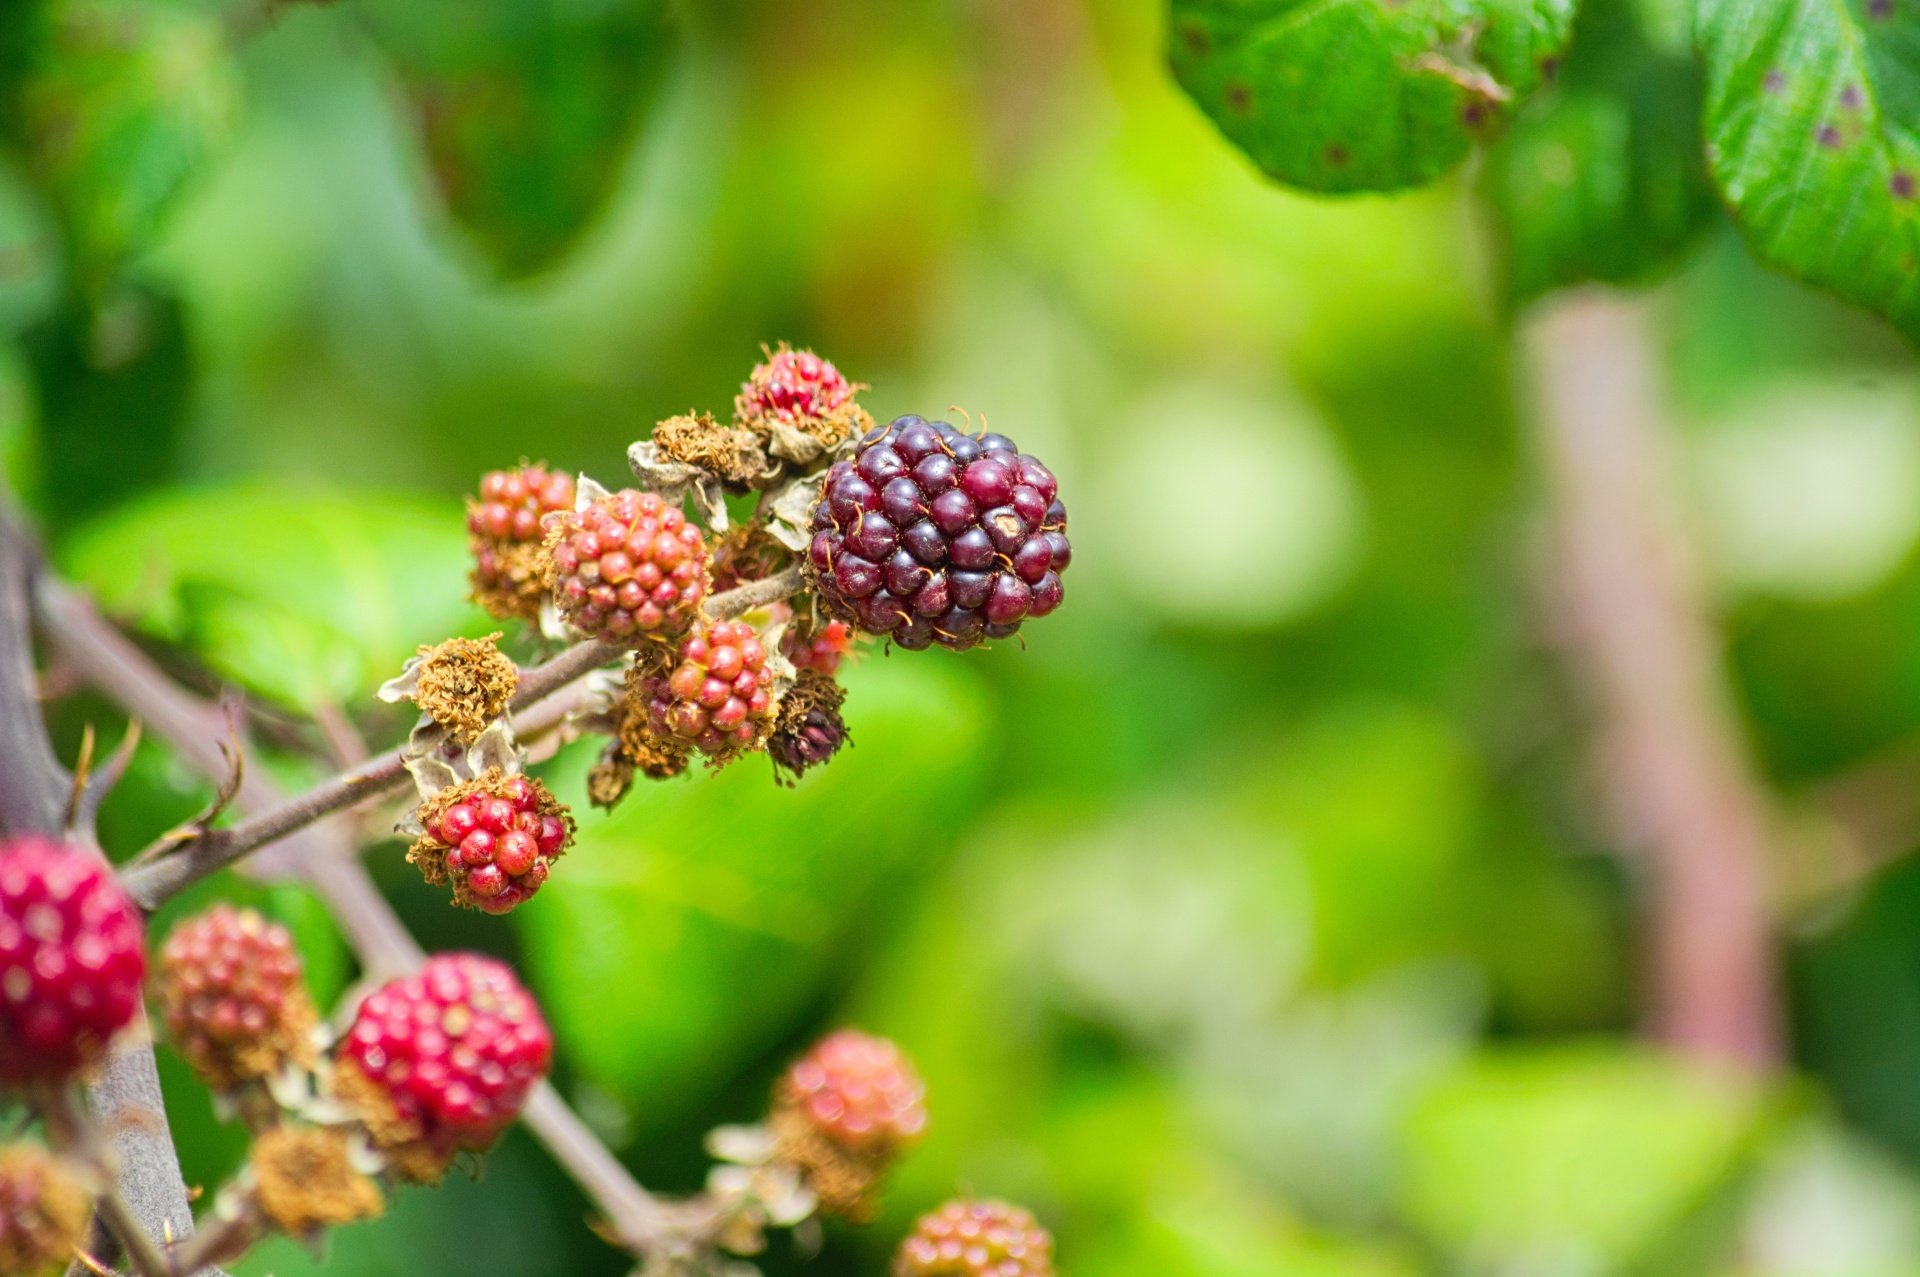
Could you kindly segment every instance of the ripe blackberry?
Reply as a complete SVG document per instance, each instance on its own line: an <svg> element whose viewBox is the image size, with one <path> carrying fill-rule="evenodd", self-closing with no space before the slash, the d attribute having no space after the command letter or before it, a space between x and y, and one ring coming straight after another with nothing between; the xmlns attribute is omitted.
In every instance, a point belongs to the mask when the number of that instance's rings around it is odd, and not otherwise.
<svg viewBox="0 0 1920 1277"><path fill-rule="evenodd" d="M897 1250L893 1264L893 1277L1052 1277L1052 1238L1025 1209L998 1201L969 1201L955 1200L923 1216Z"/></svg>
<svg viewBox="0 0 1920 1277"><path fill-rule="evenodd" d="M1066 514L1052 472L1000 434L970 435L944 423L907 415L865 435L853 459L837 462L828 470L814 516L808 557L819 599L830 612L914 651L935 642L962 651L984 638L1009 638L1026 618L1046 616L1062 599L1061 575L1070 561Z"/></svg>
<svg viewBox="0 0 1920 1277"><path fill-rule="evenodd" d="M801 670L796 681L779 703L774 730L766 747L777 769L783 769L797 778L811 767L827 762L849 738L839 710L846 694L830 675L810 668Z"/></svg>
<svg viewBox="0 0 1920 1277"><path fill-rule="evenodd" d="M0 1082L58 1081L102 1057L112 1036L133 1019L139 1008L145 967L141 916L103 864L77 848L35 835L0 846Z"/></svg>
<svg viewBox="0 0 1920 1277"><path fill-rule="evenodd" d="M713 758L728 758L755 747L771 728L773 709L771 687L774 673L767 667L767 654L755 630L745 622L719 621L693 633L681 645L678 662L668 674L643 677L639 686L646 707L648 734L662 741L677 742Z"/></svg>
<svg viewBox="0 0 1920 1277"><path fill-rule="evenodd" d="M776 1141L774 1160L799 1168L827 1212L858 1220L870 1218L877 1204L873 1195L880 1176L895 1157L918 1141L927 1126L923 1085L909 1062L892 1042L848 1028L830 1033L790 1067L776 1084L771 1122Z"/></svg>
<svg viewBox="0 0 1920 1277"><path fill-rule="evenodd" d="M317 1019L302 978L302 967L289 930L254 911L222 903L175 926L161 949L157 985L158 997L173 1045L206 1083L216 1090L230 1090L249 1080L274 1077L290 1062L310 1067L313 1059L311 1033Z"/></svg>
<svg viewBox="0 0 1920 1277"><path fill-rule="evenodd" d="M571 815L540 780L491 768L475 779L445 788L421 806L416 815L424 831L407 853L431 885L451 882L456 905L502 915L532 896L547 879L552 865L570 844L575 828Z"/></svg>
<svg viewBox="0 0 1920 1277"><path fill-rule="evenodd" d="M505 965L480 954L434 954L416 974L384 985L366 998L339 1046L334 1071L334 1090L357 1109L373 1142L402 1174L421 1181L437 1179L457 1150L484 1151L517 1116L530 1090L546 1073L552 1054L552 1036L535 1002Z"/></svg>
<svg viewBox="0 0 1920 1277"><path fill-rule="evenodd" d="M849 382L831 363L806 350L794 351L784 342L753 369L735 400L735 419L763 439L772 439L775 425L803 433L828 450L871 427L871 417L857 404L856 395L865 386Z"/></svg>
<svg viewBox="0 0 1920 1277"><path fill-rule="evenodd" d="M470 577L472 599L497 618L537 621L547 588L538 562L543 535L542 518L549 513L572 509L575 499L574 479L565 473L551 472L543 465L524 465L515 469L490 471L482 478L478 499L468 498L469 545L475 564Z"/></svg>
<svg viewBox="0 0 1920 1277"><path fill-rule="evenodd" d="M632 643L649 638L671 640L686 632L695 621L708 588L708 553L700 529L686 520L682 511L654 494L626 489L601 497L582 512L569 511L549 518L546 540L546 580L561 614L588 635L619 643Z"/></svg>
<svg viewBox="0 0 1920 1277"><path fill-rule="evenodd" d="M790 628L782 637L782 651L797 670L813 670L830 677L836 673L843 658L852 650L853 633L845 621L832 620L812 632L803 635L797 628Z"/></svg>
<svg viewBox="0 0 1920 1277"><path fill-rule="evenodd" d="M86 1193L67 1173L56 1158L37 1144L23 1142L0 1147L0 1272L12 1277L51 1277L66 1270L85 1241L91 1206Z"/></svg>

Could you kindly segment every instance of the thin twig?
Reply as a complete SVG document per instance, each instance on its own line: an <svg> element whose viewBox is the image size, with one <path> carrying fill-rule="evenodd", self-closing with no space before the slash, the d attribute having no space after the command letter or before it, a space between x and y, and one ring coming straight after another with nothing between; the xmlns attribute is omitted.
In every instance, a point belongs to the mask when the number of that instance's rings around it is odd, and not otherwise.
<svg viewBox="0 0 1920 1277"><path fill-rule="evenodd" d="M80 798L69 826L77 837L88 843L95 841L99 809L123 777L137 751L141 736L140 719L131 718L119 744L103 765L95 768Z"/></svg>
<svg viewBox="0 0 1920 1277"><path fill-rule="evenodd" d="M1572 297L1537 319L1529 335L1539 394L1539 420L1556 509L1560 555L1557 576L1571 629L1571 650L1591 686L1601 720L1605 779L1627 836L1650 853L1653 1027L1657 1035L1693 1057L1763 1069L1777 1065L1782 1050L1765 885L1766 799L1745 752L1679 514L1672 504L1663 393L1642 305L1596 290Z"/></svg>
<svg viewBox="0 0 1920 1277"><path fill-rule="evenodd" d="M711 596L703 608L709 617L716 620L729 619L751 610L794 596L806 587L801 567L796 564L775 575Z"/></svg>

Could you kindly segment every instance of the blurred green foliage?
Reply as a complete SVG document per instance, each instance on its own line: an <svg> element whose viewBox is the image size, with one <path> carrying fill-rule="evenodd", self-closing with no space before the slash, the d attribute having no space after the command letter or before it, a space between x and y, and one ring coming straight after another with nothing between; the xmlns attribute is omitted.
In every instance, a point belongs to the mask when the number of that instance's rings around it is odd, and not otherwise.
<svg viewBox="0 0 1920 1277"><path fill-rule="evenodd" d="M424 943L484 947L522 965L561 1031L557 1083L650 1184L696 1188L705 1129L758 1115L775 1071L821 1028L850 1020L899 1038L928 1077L934 1125L872 1230L831 1230L813 1272L877 1272L912 1215L959 1188L1026 1199L1058 1233L1064 1272L1301 1277L1674 1272L1830 1277L1920 1273L1920 890L1910 861L1920 715L1920 377L1890 330L1760 268L1702 195L1690 103L1700 91L1671 5L1590 2L1573 56L1471 175L1404 196L1316 200L1268 184L1181 93L1161 55L1171 19L1149 0L344 1L260 7L238 0L14 0L0 14L0 463L47 533L54 561L184 677L250 691L273 764L293 782L324 769L311 712L340 709L376 744L406 727L369 693L421 643L492 628L465 603L460 496L482 470L527 455L617 481L625 446L670 412L724 408L763 340L812 344L866 383L876 416L963 405L1059 472L1076 543L1067 607L987 653L865 653L848 676L853 749L788 791L757 761L638 792L584 832L546 890L508 923L454 912L404 864L385 809L364 822L375 874ZM1659 309L1684 435L1682 465L1754 750L1794 823L1793 854L1852 870L1783 908L1799 1083L1761 1091L1701 1076L1637 1047L1639 865L1616 857L1594 795L1587 705L1554 660L1532 455L1512 400L1508 306L1575 273L1636 280L1658 260L1680 268ZM390 1215L332 1238L329 1272L623 1273L572 1185L519 1135L473 1180L399 1195ZM149 741L102 817L108 849L126 855L207 801L207 786ZM293 923L323 1001L355 977L337 932L302 893L225 874L198 892L248 898ZM211 1188L242 1148L177 1061L161 1053L187 1174ZM121 722L104 701L69 695L49 710L62 751ZM1863 872L1835 822L1843 798L1891 833ZM593 745L578 743L543 768L576 810ZM240 1271L305 1273L316 1261L275 1243Z"/></svg>

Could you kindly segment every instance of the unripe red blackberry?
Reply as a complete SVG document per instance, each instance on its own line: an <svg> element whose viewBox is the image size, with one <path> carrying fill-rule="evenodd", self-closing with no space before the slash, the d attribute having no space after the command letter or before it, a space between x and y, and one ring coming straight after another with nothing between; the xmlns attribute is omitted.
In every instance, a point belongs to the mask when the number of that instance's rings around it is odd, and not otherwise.
<svg viewBox="0 0 1920 1277"><path fill-rule="evenodd" d="M249 1080L274 1077L290 1062L310 1066L314 1057L310 1034L317 1020L302 978L302 967L289 930L254 911L222 903L174 927L161 949L156 991L173 1045L204 1081L215 1090L229 1090Z"/></svg>
<svg viewBox="0 0 1920 1277"><path fill-rule="evenodd" d="M416 815L424 831L407 853L430 884L451 883L456 905L502 915L531 897L547 879L552 865L572 841L575 825L567 807L557 800L541 780L490 768L479 777L445 789L421 805Z"/></svg>
<svg viewBox="0 0 1920 1277"><path fill-rule="evenodd" d="M870 427L872 421L856 401L857 392L865 387L850 382L830 363L807 350L795 351L783 343L754 368L735 400L735 419L763 438L770 438L775 424L800 431L829 449Z"/></svg>
<svg viewBox="0 0 1920 1277"><path fill-rule="evenodd" d="M650 734L666 741L678 741L712 758L727 758L757 745L771 727L773 708L771 689L773 674L767 664L767 654L754 628L743 622L719 621L694 632L681 644L678 663L665 676L655 675L642 680Z"/></svg>
<svg viewBox="0 0 1920 1277"><path fill-rule="evenodd" d="M796 778L812 767L827 762L848 740L847 730L839 711L846 694L830 674L822 674L816 667L802 670L777 707L775 728L767 743L767 750L777 769L784 769Z"/></svg>
<svg viewBox="0 0 1920 1277"><path fill-rule="evenodd" d="M654 494L625 489L597 499L585 511L563 513L549 518L546 546L547 581L558 609L569 622L588 635L619 643L635 643L648 638L673 640L693 626L708 589L708 552L700 528L687 521L682 511Z"/></svg>
<svg viewBox="0 0 1920 1277"><path fill-rule="evenodd" d="M923 1216L897 1250L893 1264L893 1277L1052 1277L1052 1239L1027 1210L1004 1202L955 1200Z"/></svg>
<svg viewBox="0 0 1920 1277"><path fill-rule="evenodd" d="M796 628L790 628L782 637L782 651L797 670L813 670L828 676L834 675L853 644L853 632L845 621L831 620L816 630L803 634Z"/></svg>
<svg viewBox="0 0 1920 1277"><path fill-rule="evenodd" d="M543 465L527 465L513 469L490 471L482 478L478 499L468 497L469 544L475 563L470 579L473 599L496 617L537 621L547 588L538 562L544 530L541 520L549 513L571 510L575 499L574 479L568 474L550 471Z"/></svg>
<svg viewBox="0 0 1920 1277"><path fill-rule="evenodd" d="M0 846L0 1081L16 1083L62 1079L102 1057L112 1036L132 1020L139 1008L145 969L142 919L104 864L76 847L30 835Z"/></svg>
<svg viewBox="0 0 1920 1277"><path fill-rule="evenodd" d="M830 1033L790 1067L776 1085L771 1123L776 1139L775 1160L798 1167L828 1212L859 1220L871 1217L877 1180L894 1158L918 1141L925 1129L924 1087L907 1059L892 1042L848 1028Z"/></svg>
<svg viewBox="0 0 1920 1277"><path fill-rule="evenodd" d="M1050 614L1063 599L1061 576L1071 558L1065 507L1058 499L1057 481L1046 467L999 434L969 435L945 423L906 415L865 435L853 459L833 464L814 513L808 557L817 595L828 611L914 651L936 643L961 651L986 638L1009 638L1025 619Z"/></svg>
<svg viewBox="0 0 1920 1277"><path fill-rule="evenodd" d="M530 1090L545 1076L552 1054L552 1036L535 1002L504 964L480 954L434 954L416 974L384 985L363 1002L337 1050L333 1084L339 1096L357 1108L374 1143L403 1174L425 1181L437 1178L457 1150L484 1151L517 1116Z"/></svg>
<svg viewBox="0 0 1920 1277"><path fill-rule="evenodd" d="M46 1149L32 1143L17 1143L0 1148L0 1273L10 1277L48 1277L65 1271L84 1242L92 1207L85 1192Z"/></svg>

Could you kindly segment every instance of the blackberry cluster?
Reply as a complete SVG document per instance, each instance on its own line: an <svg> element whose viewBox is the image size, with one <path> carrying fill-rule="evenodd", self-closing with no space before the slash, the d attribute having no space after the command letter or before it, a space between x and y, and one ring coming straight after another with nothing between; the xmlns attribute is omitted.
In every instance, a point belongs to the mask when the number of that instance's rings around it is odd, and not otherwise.
<svg viewBox="0 0 1920 1277"><path fill-rule="evenodd" d="M317 1019L303 981L301 963L288 929L254 911L223 903L176 926L161 949L157 985L158 997L173 1044L201 1078L216 1090L229 1090L249 1080L273 1077L288 1063L311 1064L313 1053L310 1036Z"/></svg>
<svg viewBox="0 0 1920 1277"><path fill-rule="evenodd" d="M893 1262L893 1277L1052 1277L1052 1238L1025 1209L998 1201L952 1201L921 1217L912 1233L900 1245Z"/></svg>
<svg viewBox="0 0 1920 1277"><path fill-rule="evenodd" d="M956 651L1015 634L1024 619L1049 615L1064 597L1060 576L1071 560L1066 513L1050 470L999 434L970 435L943 423L908 415L865 435L853 459L836 463L828 470L815 512L808 555L818 596L828 611L914 651L938 642Z"/></svg>
<svg viewBox="0 0 1920 1277"><path fill-rule="evenodd" d="M459 953L431 956L416 974L387 984L367 997L340 1044L335 1069L335 1091L359 1110L373 1141L402 1173L423 1181L438 1178L457 1150L484 1151L517 1116L530 1090L544 1077L552 1057L552 1036L536 1004L506 966L481 954Z"/></svg>
<svg viewBox="0 0 1920 1277"><path fill-rule="evenodd" d="M539 780L491 769L479 778L441 791L418 814L425 831L408 853L430 884L451 883L456 905L502 915L534 895L549 876L551 865L572 841L573 825L567 810Z"/></svg>
<svg viewBox="0 0 1920 1277"><path fill-rule="evenodd" d="M488 472L481 481L479 499L468 499L469 546L475 562L470 578L473 599L497 618L536 621L547 590L538 562L543 533L542 519L549 513L572 510L575 500L574 480L569 474L548 471L543 465L529 465L509 470Z"/></svg>
<svg viewBox="0 0 1920 1277"><path fill-rule="evenodd" d="M139 1008L145 967L141 916L103 864L77 848L35 835L0 846L0 1082L58 1081L104 1056L111 1037L130 1022Z"/></svg>
<svg viewBox="0 0 1920 1277"><path fill-rule="evenodd" d="M769 437L776 423L809 435L829 449L867 427L871 420L855 401L858 390L865 388L848 381L831 363L806 350L794 351L784 343L753 369L735 400L735 419L761 437Z"/></svg>
<svg viewBox="0 0 1920 1277"><path fill-rule="evenodd" d="M680 648L679 661L669 674L644 678L641 684L650 735L660 740L678 742L717 759L750 749L762 739L772 720L772 672L767 665L767 654L752 626L742 622L720 621L690 635Z"/></svg>
<svg viewBox="0 0 1920 1277"><path fill-rule="evenodd" d="M632 643L649 638L673 640L693 626L708 588L708 553L701 530L656 494L626 489L602 497L582 512L569 511L549 518L546 542L547 582L561 615L585 634L616 643Z"/></svg>
<svg viewBox="0 0 1920 1277"><path fill-rule="evenodd" d="M826 1212L862 1222L876 1213L878 1180L897 1155L919 1140L925 1128L924 1088L910 1063L892 1042L845 1028L828 1035L789 1068L776 1085L770 1122L775 1138L774 1160L798 1169Z"/></svg>
<svg viewBox="0 0 1920 1277"><path fill-rule="evenodd" d="M12 1277L49 1277L64 1272L86 1240L91 1208L87 1195L45 1148L27 1142L0 1147L0 1272Z"/></svg>

